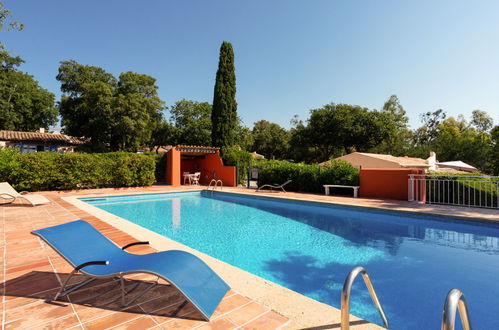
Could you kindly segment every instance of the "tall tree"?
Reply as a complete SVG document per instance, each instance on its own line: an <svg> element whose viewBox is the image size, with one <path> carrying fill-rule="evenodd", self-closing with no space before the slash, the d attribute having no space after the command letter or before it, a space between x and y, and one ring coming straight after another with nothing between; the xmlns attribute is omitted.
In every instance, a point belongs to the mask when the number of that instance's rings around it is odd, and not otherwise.
<svg viewBox="0 0 499 330"><path fill-rule="evenodd" d="M388 135L391 117L385 113L376 111L370 111L366 108L345 104L337 104L332 103L324 106L323 108L311 110L307 126L309 140L318 153L317 161L322 161L327 160L337 152L342 153L350 153L354 151L366 151L378 145L385 140Z"/></svg>
<svg viewBox="0 0 499 330"><path fill-rule="evenodd" d="M482 132L486 132L490 130L492 128L493 124L493 120L485 111L479 110L474 110L472 113L472 117L471 124L477 129Z"/></svg>
<svg viewBox="0 0 499 330"><path fill-rule="evenodd" d="M288 157L298 162L310 162L317 161L317 148L314 148L312 143L310 139L310 130L307 128L302 120L300 120L298 115L295 115L290 122L292 126L289 132L290 136L289 150Z"/></svg>
<svg viewBox="0 0 499 330"><path fill-rule="evenodd" d="M11 56L7 51L0 49L0 129L8 130L31 131L41 128L47 128L57 122L57 109L54 103L55 95L40 86L36 80L29 74L22 72L18 69L19 65L24 62L21 58Z"/></svg>
<svg viewBox="0 0 499 330"><path fill-rule="evenodd" d="M89 138L91 145L91 149L95 151L117 150L135 151L140 147L151 143L152 133L162 121L163 102L158 96L154 78L149 76L132 72L122 73L118 79L106 72L102 68L80 64L74 61L63 61L60 66L57 78L61 83L61 90L63 94L59 106L64 131L72 135Z"/></svg>
<svg viewBox="0 0 499 330"><path fill-rule="evenodd" d="M491 152L490 156L489 165L491 169L491 172L495 175L499 175L499 125L497 125L491 129Z"/></svg>
<svg viewBox="0 0 499 330"><path fill-rule="evenodd" d="M405 153L408 148L410 133L407 126L408 122L408 118L404 109L396 95L391 95L389 99L385 103L381 111L381 116L386 116L388 120L384 123L387 135L383 142L372 150L374 152L391 154L397 156L405 154Z"/></svg>
<svg viewBox="0 0 499 330"><path fill-rule="evenodd" d="M176 143L181 144L190 145L209 146L211 143L211 122L210 117L212 109L211 105L206 102L197 102L183 99L176 102L170 109L170 121L177 131Z"/></svg>
<svg viewBox="0 0 499 330"><path fill-rule="evenodd" d="M23 24L18 22L11 19L12 13L11 11L5 8L3 2L0 2L0 31L4 29L8 31L15 30L19 30L19 31L24 29L24 25ZM0 42L0 49L2 49L6 46Z"/></svg>
<svg viewBox="0 0 499 330"><path fill-rule="evenodd" d="M250 149L252 149L254 141L254 138L252 132L249 128L245 126L241 120L242 119L238 119L238 123L235 130L235 145L240 146L241 150L249 152L254 151Z"/></svg>
<svg viewBox="0 0 499 330"><path fill-rule="evenodd" d="M236 79L234 61L234 53L231 43L223 41L220 50L219 62L214 90L213 106L211 118L212 120L212 129L211 138L213 146L220 147L233 146L235 139L235 129L238 121L236 95Z"/></svg>
<svg viewBox="0 0 499 330"><path fill-rule="evenodd" d="M254 141L253 150L261 154L270 159L279 158L281 159L286 157L289 146L289 133L278 124L269 122L265 120L260 120L254 124L253 133Z"/></svg>
<svg viewBox="0 0 499 330"><path fill-rule="evenodd" d="M0 42L0 129L11 130L32 131L41 127L46 128L57 122L57 110L54 104L54 95L41 87L35 79L30 75L19 70L19 66L24 62L20 57L11 55L5 49L5 45ZM21 30L25 27L22 24L11 19L12 13L4 7L2 2L0 2L0 30Z"/></svg>

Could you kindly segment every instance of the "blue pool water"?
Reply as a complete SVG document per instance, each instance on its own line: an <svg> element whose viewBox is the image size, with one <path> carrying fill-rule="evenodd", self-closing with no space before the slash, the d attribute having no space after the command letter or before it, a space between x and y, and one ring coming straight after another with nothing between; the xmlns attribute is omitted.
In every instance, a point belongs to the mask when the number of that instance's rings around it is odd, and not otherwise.
<svg viewBox="0 0 499 330"><path fill-rule="evenodd" d="M270 198L206 192L190 192L82 199L88 203L252 273L335 307L340 307L340 294L344 279L353 267L361 265L368 269L383 306L393 329L439 329L445 296L451 288L459 288L465 293L470 309L471 320L475 329L499 329L499 226L477 222L467 222L456 219L314 203L277 200ZM351 313L375 323L382 324L361 278L358 278L352 291Z"/></svg>

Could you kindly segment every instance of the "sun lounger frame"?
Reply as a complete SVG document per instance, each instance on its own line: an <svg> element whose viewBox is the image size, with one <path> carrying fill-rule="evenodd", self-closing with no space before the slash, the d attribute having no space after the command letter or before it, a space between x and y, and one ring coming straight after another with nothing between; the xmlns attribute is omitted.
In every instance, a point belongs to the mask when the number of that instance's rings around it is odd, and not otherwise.
<svg viewBox="0 0 499 330"><path fill-rule="evenodd" d="M292 180L288 180L282 184L278 185L274 184L265 184L259 187L258 187L256 191L258 191L262 190L262 189L267 187L271 189L271 190L276 189L280 189L284 192L286 192L285 188L283 187L292 182Z"/></svg>
<svg viewBox="0 0 499 330"><path fill-rule="evenodd" d="M177 289L177 290L184 298L186 302L190 302L201 314L205 320L209 321L211 316L206 314L195 301L191 299L184 293L182 289L178 286L166 276L149 270L141 269L135 269L128 271L114 273L102 276L87 273L84 269L85 267L93 265L106 265L110 262L106 260L98 260L96 261L89 261L76 266L70 274L54 297L54 300L67 295L81 288L97 279L113 278L114 280L119 279L120 283L122 304L128 306L147 292L157 286L160 278L164 280ZM157 280L148 287L138 293L127 301L125 300L128 293L125 288L123 275L142 273L157 276ZM65 260L71 265L74 265L71 261L43 236L33 230L32 234L38 236L61 256ZM78 273L90 277L66 289L70 279ZM149 242L136 242L125 245L120 249L125 250L129 247L141 244L149 244ZM131 293L136 287L136 286L130 290Z"/></svg>

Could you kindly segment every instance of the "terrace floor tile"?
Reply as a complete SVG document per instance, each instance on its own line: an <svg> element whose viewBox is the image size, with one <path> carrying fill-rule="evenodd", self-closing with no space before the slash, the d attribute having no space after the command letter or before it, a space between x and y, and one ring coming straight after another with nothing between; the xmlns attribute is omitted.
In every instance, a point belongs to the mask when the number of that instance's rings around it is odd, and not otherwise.
<svg viewBox="0 0 499 330"><path fill-rule="evenodd" d="M252 301L230 290L214 314L211 322L206 322L190 303L185 303L185 299L174 287L161 280L159 285L138 299L133 306L124 309L121 305L119 284L109 279L97 280L66 297L51 301L72 268L65 260L40 239L31 234L32 230L64 223L81 218L89 222L119 246L138 240L61 199L63 197L93 193L102 194L129 191L129 189L105 189L81 192L41 192L53 202L48 205L33 207L25 205L13 205L0 207L0 253L2 257L0 264L1 297L0 304L0 321L3 329L34 328L59 329L66 328L99 329L108 328L119 329L156 328L172 329L170 328L187 329L199 327L203 329L232 329L236 325L226 318L220 316L248 304ZM127 290L138 284L137 291L155 281L158 277L146 274L125 275ZM146 246L136 246L129 249L130 253L143 254L157 252L153 248ZM252 318L255 311L248 309L249 313L247 317L239 316L238 321ZM70 283L78 283L84 276L76 276ZM138 192L149 189L140 188L134 190Z"/></svg>

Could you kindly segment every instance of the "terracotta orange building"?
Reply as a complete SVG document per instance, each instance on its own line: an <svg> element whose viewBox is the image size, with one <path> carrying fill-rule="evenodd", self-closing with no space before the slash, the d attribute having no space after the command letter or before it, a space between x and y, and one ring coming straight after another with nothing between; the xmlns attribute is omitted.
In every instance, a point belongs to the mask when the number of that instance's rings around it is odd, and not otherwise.
<svg viewBox="0 0 499 330"><path fill-rule="evenodd" d="M201 172L199 183L207 185L213 179L222 180L224 186L229 186L234 187L237 185L236 176L236 166L225 166L220 155L220 149L213 147L191 146L177 145L179 146L173 146L167 151L166 170L165 180L167 184L174 186L180 186L183 182L183 173L187 172L192 173Z"/></svg>

